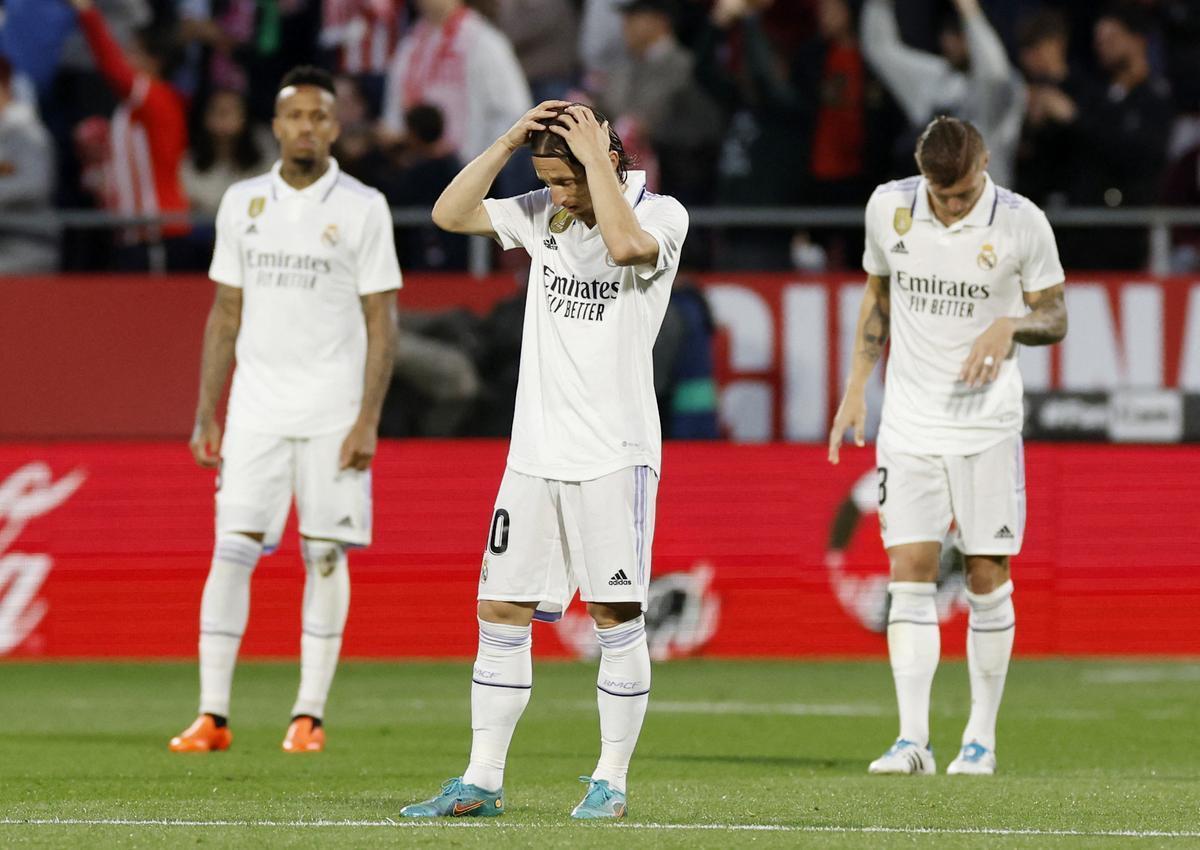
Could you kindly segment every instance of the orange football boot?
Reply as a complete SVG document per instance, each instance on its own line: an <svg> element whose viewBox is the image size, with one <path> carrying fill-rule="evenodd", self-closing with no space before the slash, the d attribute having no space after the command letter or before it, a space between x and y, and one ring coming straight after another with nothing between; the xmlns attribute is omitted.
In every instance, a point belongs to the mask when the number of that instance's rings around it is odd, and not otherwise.
<svg viewBox="0 0 1200 850"><path fill-rule="evenodd" d="M172 738L168 744L171 752L207 752L228 750L232 741L232 733L228 726L218 728L209 714L202 714L185 730L179 735Z"/></svg>
<svg viewBox="0 0 1200 850"><path fill-rule="evenodd" d="M285 738L282 743L283 751L289 753L310 753L323 751L325 740L325 734L322 726L315 726L312 717L302 716L292 721L288 728Z"/></svg>

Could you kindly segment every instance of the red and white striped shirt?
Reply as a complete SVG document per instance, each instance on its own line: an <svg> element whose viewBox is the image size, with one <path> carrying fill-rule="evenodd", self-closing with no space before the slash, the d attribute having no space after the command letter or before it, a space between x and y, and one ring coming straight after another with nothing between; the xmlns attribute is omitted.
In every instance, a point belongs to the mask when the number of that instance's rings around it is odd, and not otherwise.
<svg viewBox="0 0 1200 850"><path fill-rule="evenodd" d="M188 205L180 174L180 167L187 149L186 113L182 97L167 83L135 70L111 35L99 10L92 8L79 14L79 21L101 71L122 102L110 121L110 142L109 185L106 200L107 208L126 214L153 214L188 210ZM189 226L185 223L165 226L158 232L166 237L188 233Z"/></svg>

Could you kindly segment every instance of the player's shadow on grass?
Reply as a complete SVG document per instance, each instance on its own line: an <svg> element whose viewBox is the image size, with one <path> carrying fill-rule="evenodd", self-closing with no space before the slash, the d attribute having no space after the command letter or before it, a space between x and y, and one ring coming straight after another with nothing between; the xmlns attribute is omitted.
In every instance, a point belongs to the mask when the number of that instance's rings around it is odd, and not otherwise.
<svg viewBox="0 0 1200 850"><path fill-rule="evenodd" d="M794 756L733 754L728 755L712 754L654 754L647 753L638 755L638 761L652 761L741 765L771 767L787 767L832 770L861 766L862 759Z"/></svg>

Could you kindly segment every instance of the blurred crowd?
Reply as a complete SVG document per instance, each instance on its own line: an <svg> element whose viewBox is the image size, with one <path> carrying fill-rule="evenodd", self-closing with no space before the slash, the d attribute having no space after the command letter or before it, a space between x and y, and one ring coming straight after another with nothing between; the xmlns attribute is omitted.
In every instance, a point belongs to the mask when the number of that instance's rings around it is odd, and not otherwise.
<svg viewBox="0 0 1200 850"><path fill-rule="evenodd" d="M653 186L691 206L861 206L876 182L913 172L912 151L917 131L936 114L956 114L976 122L991 146L991 175L1044 206L1120 207L1200 204L1200 0L707 0L124 0L0 0L0 273L87 269L203 269L211 252L212 229L177 221L105 231L58 231L30 213L56 208L98 208L133 214L188 212L211 215L228 184L271 167L276 149L269 128L277 82L288 68L305 62L336 72L342 133L334 152L344 170L381 189L395 207L428 207L455 173L536 101L555 97L592 103L610 117ZM796 230L783 227L715 232L691 245L690 266L727 269L856 268L861 250L860 228ZM1065 264L1073 268L1144 268L1149 248L1143 227L1095 235L1064 228L1059 232ZM405 269L462 269L467 261L466 244L429 226L399 228L397 243ZM1172 262L1179 271L1200 268L1200 234L1177 232ZM501 176L496 192L513 194L533 187L532 169L518 158Z"/></svg>

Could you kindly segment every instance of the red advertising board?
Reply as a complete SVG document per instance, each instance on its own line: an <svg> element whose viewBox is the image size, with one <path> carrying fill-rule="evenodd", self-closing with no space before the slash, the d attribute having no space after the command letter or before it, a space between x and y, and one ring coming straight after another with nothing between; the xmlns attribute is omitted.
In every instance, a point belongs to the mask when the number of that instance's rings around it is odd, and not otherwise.
<svg viewBox="0 0 1200 850"><path fill-rule="evenodd" d="M874 478L871 450L846 449L841 467L829 467L820 447L795 445L667 444L660 495L650 618L656 655L881 657L886 643L875 629L882 614L886 567L869 498ZM213 475L196 468L181 442L0 444L0 655L16 657L190 657L196 645L199 600L212 544ZM1200 527L1191 508L1200 471L1200 452L1188 447L1033 445L1028 448L1029 527L1024 552L1015 566L1020 654L1199 654ZM376 464L376 542L369 550L352 553L353 599L344 652L355 657L470 656L475 651L474 594L492 501L505 463L503 442L383 442ZM292 656L298 651L302 574L293 525L280 552L260 562L253 585L251 621L243 648L248 656ZM577 603L561 625L538 625L535 636L539 657L592 652L589 622ZM938 600L946 623L943 644L947 654L961 654L966 619L959 578L951 573Z"/></svg>
<svg viewBox="0 0 1200 850"><path fill-rule="evenodd" d="M0 439L178 437L189 431L198 380L201 333L214 286L201 276L154 277L113 275L0 280L0 338L5 360L0 372ZM723 334L716 366L723 424L731 437L744 442L823 439L848 365L862 283L861 275L748 274L704 275L700 280ZM1067 294L1071 331L1060 346L1021 349L1021 367L1027 389L1083 391L1172 388L1200 393L1200 280L1088 273L1070 276ZM427 275L408 275L399 299L403 310L433 310L463 307L480 312L519 289L515 278ZM877 373L868 393L876 412L882 385Z"/></svg>

